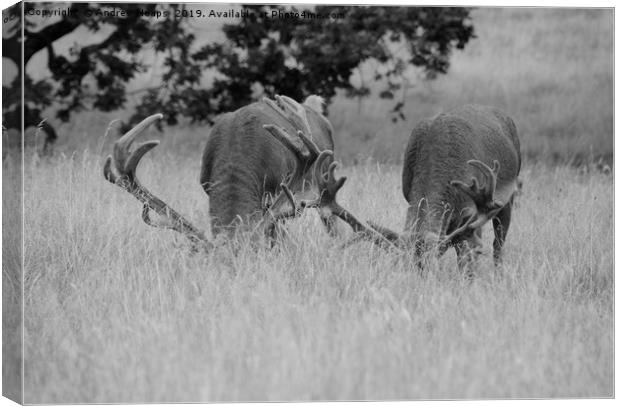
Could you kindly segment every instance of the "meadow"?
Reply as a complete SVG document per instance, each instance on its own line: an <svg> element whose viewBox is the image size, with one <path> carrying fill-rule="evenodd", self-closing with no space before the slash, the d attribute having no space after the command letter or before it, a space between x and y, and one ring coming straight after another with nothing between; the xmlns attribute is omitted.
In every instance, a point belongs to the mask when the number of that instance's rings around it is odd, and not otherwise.
<svg viewBox="0 0 620 406"><path fill-rule="evenodd" d="M392 124L387 113L390 105L375 98L359 101L338 97L328 110L335 128L336 152L347 180L339 200L359 217L402 231L406 207L400 184L402 151L412 127L419 119L469 101L502 107L515 119L522 142L524 189L518 200L504 252L504 266L496 270L491 262L491 226L485 226L486 252L472 281L458 272L453 251L432 262L425 273L418 272L410 255L387 251L364 242L340 249L349 231L341 224L339 238L328 237L314 211L288 223L286 234L273 250L241 244L236 254L227 243L207 252L193 252L185 240L171 231L151 229L140 220L140 206L133 197L103 180L102 165L116 134L106 131L110 122L126 113L84 113L61 127L59 144L53 157L40 157L27 148L24 172L24 273L22 286L14 262L21 238L17 216L3 215L3 302L5 310L20 301L15 292L24 289L24 403L260 401L601 397L614 396L613 176L612 13L604 10L479 9L473 15L478 38L464 51L455 53L450 73L434 82L419 82L407 93L407 120ZM163 143L146 157L138 170L145 185L201 228L209 229L208 200L198 182L201 149L205 144L208 128L186 125L148 131L144 138L159 138ZM3 208L17 208L20 204L19 155L9 154L3 161ZM16 312L2 321L6 332L20 322ZM21 337L14 335L4 346L17 345ZM19 364L18 356L5 361L5 366ZM4 379L13 379L4 367Z"/></svg>
<svg viewBox="0 0 620 406"><path fill-rule="evenodd" d="M172 232L149 228L140 219L140 206L133 197L102 180L100 157L86 153L33 163L26 169L25 218L25 402L32 403L294 400L579 397L608 397L613 395L613 299L612 176L564 167L529 166L522 176L527 187L519 201L505 251L505 267L495 271L488 251L471 283L457 271L453 251L432 265L425 274L418 273L410 256L386 251L363 242L344 250L337 247L344 237L334 240L325 233L315 212L289 223L287 235L275 249L256 249L243 244L235 256L227 244L210 252L193 254L185 240ZM340 200L360 216L401 230L406 207L400 193L399 167L368 163L342 169L349 178ZM173 154L157 153L142 166L143 180L153 191L202 227L207 228L208 201L194 178L198 159L179 161ZM492 231L486 230L485 241L490 252Z"/></svg>

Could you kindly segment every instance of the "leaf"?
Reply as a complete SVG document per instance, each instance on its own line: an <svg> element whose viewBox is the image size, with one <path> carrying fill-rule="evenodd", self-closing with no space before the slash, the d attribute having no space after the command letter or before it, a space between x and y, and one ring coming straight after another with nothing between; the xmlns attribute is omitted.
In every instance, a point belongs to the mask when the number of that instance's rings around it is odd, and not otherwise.
<svg viewBox="0 0 620 406"><path fill-rule="evenodd" d="M195 23L175 17L175 10L182 10L179 4L117 4L113 7L124 12L124 16L111 16L96 12L89 18L76 19L71 16L63 16L51 24L80 25L95 34L88 38L100 38L99 42L86 44L78 42L67 51L59 55L53 45L39 44L36 30L40 30L40 17L25 15L25 49L47 47L50 78L32 85L30 91L24 94L26 104L32 106L31 115L51 107L62 120L69 120L73 113L85 107L106 111L125 107L128 99L127 85L136 75L152 68L139 57L146 51L156 53L154 60L164 62L158 66L166 88L146 89L132 93L130 99L139 101L131 115L130 122L155 111L166 111L168 125L175 125L183 115L193 121L210 122L220 113L234 110L262 96L253 91L258 88L268 94L284 94L299 101L311 94L319 94L329 100L341 89L350 97L366 97L371 94L368 82L354 87L351 81L360 66L371 59L381 63L383 73L375 72L370 79L379 82L389 78L386 88L378 95L383 99L394 99L394 92L402 87L397 79L412 65L421 67L429 79L448 72L451 49L463 47L475 36L469 9L457 7L317 6L308 10L301 5L289 6L244 5L253 17L232 20L221 28L226 41L196 47ZM346 18L294 19L272 18L272 12L312 13L325 16L338 14ZM94 11L101 9L86 3L70 3L65 6ZM405 54L394 55L390 50L404 45ZM5 116L17 113L13 105L2 110ZM398 103L392 110L396 114L403 109L404 103ZM150 14L141 16L139 9ZM157 19L153 13L161 13Z"/></svg>

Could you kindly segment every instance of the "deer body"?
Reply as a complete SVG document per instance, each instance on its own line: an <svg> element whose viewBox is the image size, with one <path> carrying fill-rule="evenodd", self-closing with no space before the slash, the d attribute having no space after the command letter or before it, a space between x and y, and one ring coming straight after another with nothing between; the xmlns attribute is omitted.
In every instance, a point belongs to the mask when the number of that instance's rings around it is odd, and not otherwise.
<svg viewBox="0 0 620 406"><path fill-rule="evenodd" d="M275 196L280 190L280 185L294 169L296 162L295 155L270 134L263 126L268 124L278 126L291 133L297 132L292 123L263 101L262 100L220 117L212 129L203 154L200 181L205 191L209 196L211 227L214 234L238 227L237 222L252 224L263 215L263 203L265 195ZM332 128L326 118L318 111L316 106L306 101L302 106L305 110L310 130L310 137L320 150L333 150ZM302 189L308 189L309 175L302 185ZM302 192L300 189L292 192Z"/></svg>
<svg viewBox="0 0 620 406"><path fill-rule="evenodd" d="M490 107L474 105L468 105L422 122L413 129L405 154L402 177L403 194L409 205L406 221L405 232L412 240L419 251L442 240L460 227L472 216L476 216L475 222L440 248L440 254L449 246L454 246L460 258L465 254L467 249L479 250L481 226L492 219L495 232L494 255L497 261L509 226L513 195L517 189L517 179L521 163L519 142L514 122L500 110ZM480 161L490 168L497 162L499 167L496 177L494 200L497 204L492 207L483 199L477 199L464 192L463 186L473 179L484 179L485 175L478 166L468 162Z"/></svg>
<svg viewBox="0 0 620 406"><path fill-rule="evenodd" d="M449 244L459 249L464 242L471 248L479 248L480 227L488 220L494 219L496 242L495 258L499 258L499 252L509 226L513 195L517 189L517 178L521 165L521 159L516 127L512 119L499 110L491 107L468 105L422 122L412 131L405 154L402 179L403 193L409 205L405 229L420 248L438 241L461 226L467 217L475 213L480 217L480 226L470 229L455 237ZM476 204L473 198L451 183L455 181L463 183L481 177L480 169L467 163L472 160L480 161L492 168L494 160L499 162L499 170L496 176L495 200L501 203L501 208L489 209Z"/></svg>
<svg viewBox="0 0 620 406"><path fill-rule="evenodd" d="M492 220L495 234L494 249L495 263L499 263L501 250L509 227L514 196L518 189L518 176L521 164L520 149L515 124L507 115L495 108L475 105L468 105L422 122L413 129L405 152L402 179L403 195L409 204L404 233L398 233L377 224L366 225L335 201L337 193L347 178L337 178L334 173L336 162L328 163L331 157L327 152L319 157L315 165L315 177L320 193L320 199L307 203L335 215L350 225L357 235L345 245L357 241L360 237L369 239L382 246L389 246L404 250L415 250L421 267L424 253L434 250L441 256L450 246L456 249L460 269L470 264L480 252L482 226Z"/></svg>
<svg viewBox="0 0 620 406"><path fill-rule="evenodd" d="M229 236L239 225L236 219L250 222L253 237L256 231L273 237L279 221L298 215L305 208L296 206L293 194L303 190L315 162L326 155L333 155L332 150L322 151L318 148L333 147L331 124L319 112L322 107L322 98L310 95L302 105L285 96L275 96L275 100L265 99L224 116L213 129L203 154L201 180L204 189L211 197L210 209L213 216L212 230L215 235L225 230ZM124 189L142 203L142 220L150 226L170 229L185 235L195 245L209 249L213 247L212 240L201 230L142 185L137 175L137 167L144 155L158 145L160 141L147 141L134 146L135 139L147 128L163 118L163 114L155 114L148 117L131 129L114 143L112 153L106 160L103 167L104 177L110 182ZM320 217L331 232L332 219L330 215ZM269 205L263 204L265 193L277 193L276 197L269 199Z"/></svg>

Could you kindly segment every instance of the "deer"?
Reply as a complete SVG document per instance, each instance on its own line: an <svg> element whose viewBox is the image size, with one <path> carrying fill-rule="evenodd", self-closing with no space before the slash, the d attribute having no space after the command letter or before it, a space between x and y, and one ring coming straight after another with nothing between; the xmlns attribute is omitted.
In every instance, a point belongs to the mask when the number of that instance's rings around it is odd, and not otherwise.
<svg viewBox="0 0 620 406"><path fill-rule="evenodd" d="M341 219L351 227L356 235L345 247L360 239L369 239L380 246L415 252L419 267L423 268L422 259L426 253L433 252L439 257L452 247L456 250L458 267L471 276L473 267L482 251L481 227L492 221L494 233L493 254L495 266L501 266L501 253L511 221L511 214L515 196L522 186L518 177L521 165L520 145L514 120L500 110L489 106L467 105L420 122L412 131L405 151L402 175L402 193L408 204L403 234L374 223L364 224L335 200L347 177L336 178L335 171L338 164L328 152L321 155L315 165L314 174L320 193L320 198L295 203L305 207L316 207Z"/></svg>
<svg viewBox="0 0 620 406"><path fill-rule="evenodd" d="M333 156L332 126L321 111L322 97L311 95L301 104L286 96L275 96L275 101L267 98L223 115L213 126L202 155L200 182L210 200L210 210L211 238L141 184L137 176L137 167L144 155L159 144L158 140L146 141L132 148L135 139L149 127L163 118L162 114L151 115L129 130L114 143L112 154L105 160L103 171L105 179L128 192L143 204L142 219L149 226L174 230L188 238L194 246L201 246L209 249L213 247L213 241L219 234L229 237L241 229L261 232L269 238L275 238L277 226L287 219L299 216L304 209L295 205L295 195L306 196L312 192L312 167L323 151L328 151ZM334 219L328 212L320 218L331 233Z"/></svg>

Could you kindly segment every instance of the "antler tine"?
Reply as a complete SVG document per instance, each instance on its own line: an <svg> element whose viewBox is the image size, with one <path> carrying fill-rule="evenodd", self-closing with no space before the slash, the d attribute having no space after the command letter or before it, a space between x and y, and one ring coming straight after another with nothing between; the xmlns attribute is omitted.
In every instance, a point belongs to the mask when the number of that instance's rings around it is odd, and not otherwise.
<svg viewBox="0 0 620 406"><path fill-rule="evenodd" d="M159 113L150 116L141 121L141 122L130 130L115 142L113 149L113 153L114 163L118 164L125 163L130 153L129 149L136 137L144 131L144 130L157 121L163 119L163 115ZM123 172L125 168L114 165L119 172Z"/></svg>
<svg viewBox="0 0 620 406"><path fill-rule="evenodd" d="M333 151L329 150L323 150L319 155L316 161L313 175L316 180L324 179L323 178L324 173L323 169L326 160L332 158L333 160Z"/></svg>
<svg viewBox="0 0 620 406"><path fill-rule="evenodd" d="M328 181L332 181L335 180L335 169L338 167L339 163L335 161L331 163L330 164L326 173L327 179Z"/></svg>
<svg viewBox="0 0 620 406"><path fill-rule="evenodd" d="M103 173L106 180L113 184L116 184L118 180L118 176L117 176L115 171L113 170L112 169L112 156L108 156L104 162Z"/></svg>
<svg viewBox="0 0 620 406"><path fill-rule="evenodd" d="M325 186L331 186L334 193L340 190L347 178L346 175L336 180L335 174L335 170L338 165L338 162L332 162L329 166L327 171L324 175L324 179L326 180Z"/></svg>
<svg viewBox="0 0 620 406"><path fill-rule="evenodd" d="M152 141L148 141L140 144L129 157L125 165L124 171L129 174L129 172L134 179L137 166L140 161L145 154L149 151L155 147L159 145L159 141L156 140Z"/></svg>
<svg viewBox="0 0 620 406"><path fill-rule="evenodd" d="M296 138L292 136L283 128L279 126L271 124L264 124L263 127L265 129L296 156L297 159L303 161L314 160L318 155L319 149L313 141L309 139L300 131L297 133L298 137Z"/></svg>
<svg viewBox="0 0 620 406"><path fill-rule="evenodd" d="M144 130L157 121L163 119L163 114L157 113L146 118L130 130L119 139L116 143L120 148L128 148L136 137L144 131Z"/></svg>
<svg viewBox="0 0 620 406"><path fill-rule="evenodd" d="M303 132L305 136L312 137L312 132L307 117L306 111L304 107L293 99L286 96L276 95L274 101L264 97L263 101L279 114L287 121L293 124L295 127Z"/></svg>
<svg viewBox="0 0 620 406"><path fill-rule="evenodd" d="M303 107L299 103L293 99L287 96L281 95L275 95L275 100L279 107L286 111L289 110L300 115L300 111L303 111Z"/></svg>
<svg viewBox="0 0 620 406"><path fill-rule="evenodd" d="M305 133L300 130L298 130L297 134L309 151L313 156L318 157L321 151L320 150L314 141L308 137Z"/></svg>
<svg viewBox="0 0 620 406"><path fill-rule="evenodd" d="M293 207L294 210L296 207L296 203L293 194L287 185L283 183L281 183L281 187L284 193L289 201Z"/></svg>
<svg viewBox="0 0 620 406"><path fill-rule="evenodd" d="M297 118L301 121L304 130L311 134L311 131L307 117L306 111L303 106L294 100L286 96L276 95L275 97L276 101L284 111L288 112L292 117Z"/></svg>
<svg viewBox="0 0 620 406"><path fill-rule="evenodd" d="M277 217L280 218L293 217L293 216L301 213L303 209L312 207L316 208L320 207L320 197L313 200L301 200L298 204L288 185L283 183L282 182L281 187L283 192L291 205L293 209ZM333 156L333 152L330 150L325 150L321 152L316 160L313 174L318 186L319 191L327 187L327 183L323 181L324 177L322 169L324 166L326 160ZM340 184L339 189L346 179L346 178L339 179ZM292 177L288 184L292 184L293 177Z"/></svg>
<svg viewBox="0 0 620 406"><path fill-rule="evenodd" d="M269 97L264 97L263 96L262 101L268 105L276 112L280 114L284 119L288 119L288 118L284 113L283 109L274 101L268 98Z"/></svg>
<svg viewBox="0 0 620 406"><path fill-rule="evenodd" d="M163 114L156 114L148 117L141 122L125 134L114 143L112 156L109 156L104 164L104 175L110 182L115 183L120 177L124 176L133 179L135 178L135 170L141 158L151 149L158 145L160 141L150 141L140 144L136 150L131 153L130 148L136 137L144 131L149 126L155 122L163 118Z"/></svg>
<svg viewBox="0 0 620 406"><path fill-rule="evenodd" d="M496 188L497 176L499 172L499 162L496 160L493 161L493 168L491 168L487 165L481 161L477 160L470 160L466 163L478 169L482 173L485 178L485 184L483 188L490 196L492 202L492 197L494 194Z"/></svg>
<svg viewBox="0 0 620 406"><path fill-rule="evenodd" d="M451 233L445 236L444 237L440 243L440 245L448 245L453 239L461 234L469 228L476 218L476 217L477 216L473 215L469 217L468 217L467 221L460 226Z"/></svg>
<svg viewBox="0 0 620 406"><path fill-rule="evenodd" d="M282 193L278 197L279 199L282 194L288 200L291 206L291 209L282 211L275 213L269 209L267 212L271 217L272 221L280 221L278 220L294 217L302 213L307 206L306 201L302 201L298 204L292 192L287 184L281 183Z"/></svg>
<svg viewBox="0 0 620 406"><path fill-rule="evenodd" d="M135 150L130 150L131 145L137 136L153 123L163 118L163 114L155 114L145 119L120 138L114 143L112 155L107 157L103 169L104 177L109 181L119 186L131 194L143 204L142 218L146 224L156 227L172 229L185 235L194 243L203 243L210 247L210 243L203 232L198 229L187 220L141 185L136 176L136 169L143 156L149 151L159 144L159 141L149 141L139 144ZM157 222L152 220L149 215L151 210L155 211L162 218Z"/></svg>
<svg viewBox="0 0 620 406"><path fill-rule="evenodd" d="M476 205L487 210L493 209L502 205L502 203L495 200L494 198L500 165L498 160L493 160L493 168L478 160L470 160L466 163L478 169L484 178L482 185L480 185L478 180L476 177L472 177L472 181L470 185L458 180L454 180L450 182L451 185L459 189L472 198Z"/></svg>
<svg viewBox="0 0 620 406"><path fill-rule="evenodd" d="M321 153L317 159L314 172L314 178L318 186L320 191L329 189L329 193L335 195L337 192L343 185L347 178L346 177L342 177L336 180L335 171L339 163L333 160L333 151L327 150L321 152ZM331 160L326 171L323 171L326 161Z"/></svg>

